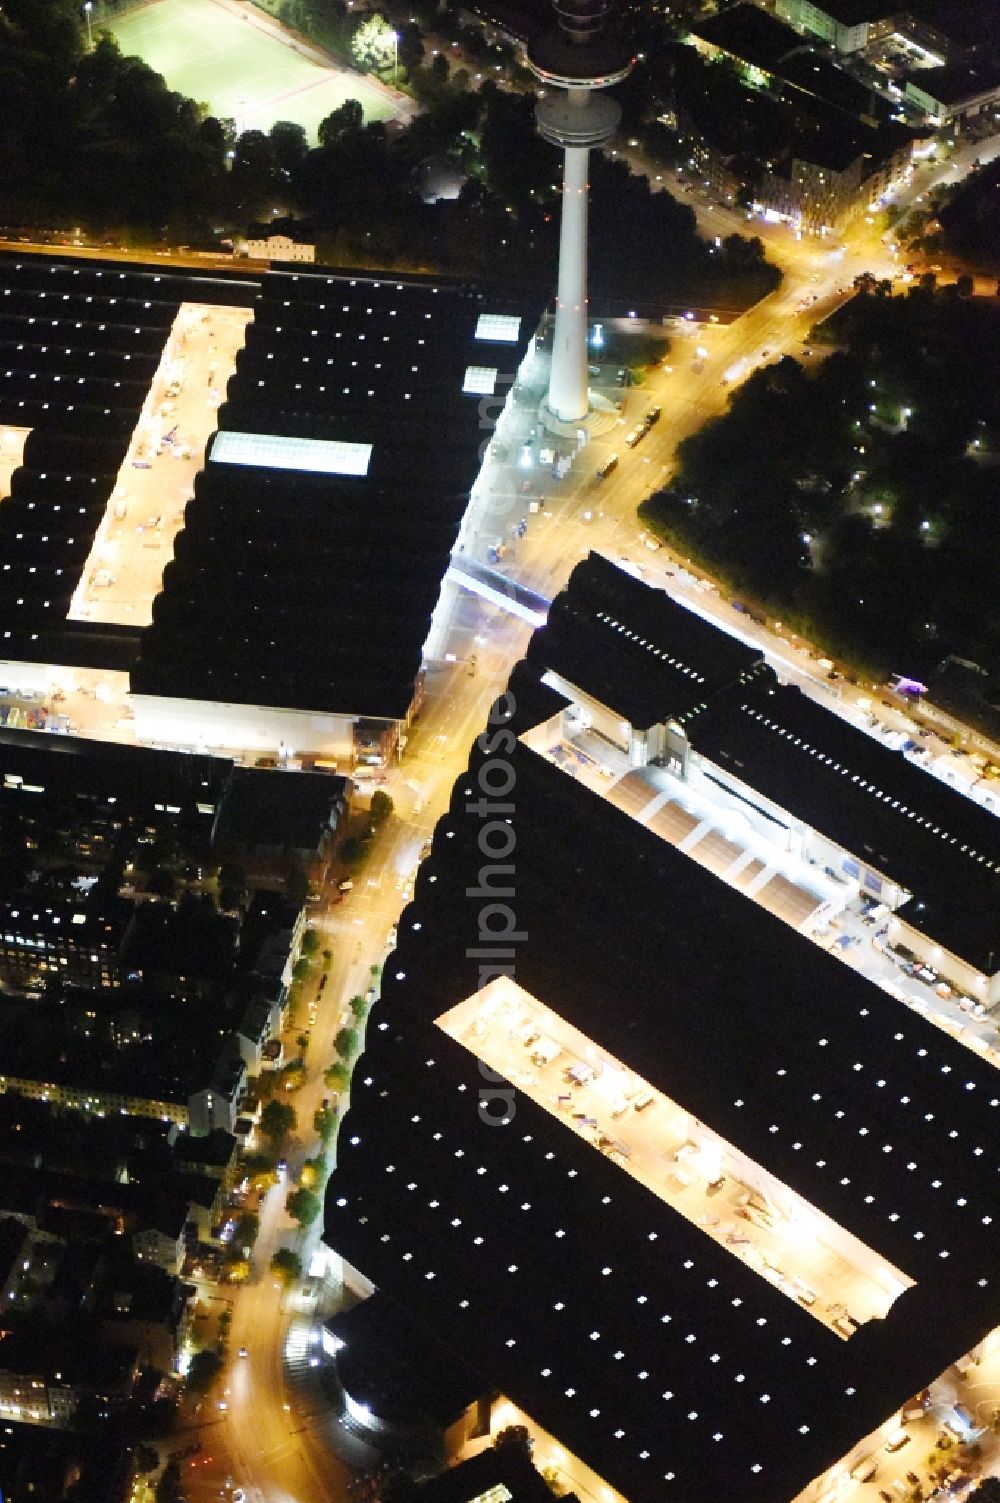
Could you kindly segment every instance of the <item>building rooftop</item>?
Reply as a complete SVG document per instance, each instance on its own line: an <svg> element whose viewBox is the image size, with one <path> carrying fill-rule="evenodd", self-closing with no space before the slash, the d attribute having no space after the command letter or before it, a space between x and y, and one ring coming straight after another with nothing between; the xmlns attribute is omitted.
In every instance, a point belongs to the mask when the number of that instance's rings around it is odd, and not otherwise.
<svg viewBox="0 0 1000 1503"><path fill-rule="evenodd" d="M772 676L736 693L718 697L703 714L693 716L687 728L694 748L915 895L898 913L957 955L990 974L1000 965L1000 821L992 814L791 686L779 686Z"/></svg>
<svg viewBox="0 0 1000 1503"><path fill-rule="evenodd" d="M907 90L916 89L933 99L948 106L959 106L965 101L1000 88L1000 62L981 61L973 64L960 62L922 70L907 81Z"/></svg>
<svg viewBox="0 0 1000 1503"><path fill-rule="evenodd" d="M414 1423L430 1421L442 1430L452 1424L479 1395L478 1377L452 1352L444 1348L388 1296L380 1293L330 1317L323 1325L336 1342L344 1343L337 1353L337 1375L354 1402L367 1404L381 1420Z"/></svg>
<svg viewBox="0 0 1000 1503"><path fill-rule="evenodd" d="M350 277L300 269L265 275L205 466L201 472L131 681L137 692L404 719L409 709L434 606L481 458L480 385L466 382L470 366L487 370L489 391L502 401L532 338L541 309L500 294L418 278ZM510 330L481 328L483 315L504 315ZM202 650L209 633L214 652Z"/></svg>
<svg viewBox="0 0 1000 1503"><path fill-rule="evenodd" d="M767 72L778 72L791 53L802 51L811 52L813 48L792 28L752 3L741 3L714 15L699 19L691 28L692 34L738 59Z"/></svg>
<svg viewBox="0 0 1000 1503"><path fill-rule="evenodd" d="M484 947L474 890L483 882L482 820L473 797L486 758L477 746L434 836L368 1026L326 1203L326 1240L525 1411L632 1503L699 1497L769 1503L794 1496L984 1335L1000 1317L994 1213L1000 1090L992 1067L519 740L501 754L513 773L511 945ZM837 1227L837 1239L882 1270L883 1304L836 1330L786 1274L792 1247L783 1231L770 1261L751 1266L722 1227L693 1143L706 1134L719 1141L752 1185L768 1181L794 1226ZM592 1094L557 1084L518 1041L524 1015L598 1076ZM541 632L511 681L517 734L537 725L546 636ZM582 1106L634 1081L620 1124L604 1099L602 1151ZM625 631L648 637L641 615L620 610L622 646L604 655L602 683L634 649ZM480 1062L494 1045L510 1092L497 1103ZM687 1189L669 1191L668 1167L691 1152ZM652 1108L640 1117L634 1104L648 1088ZM943 1272L955 1297L940 1301Z"/></svg>
<svg viewBox="0 0 1000 1503"><path fill-rule="evenodd" d="M67 620L70 604L171 327L183 300L236 304L249 301L256 285L250 278L201 276L163 267L123 266L113 262L70 260L5 252L0 253L0 423L29 428L22 464L14 473L0 516L0 548L6 564L0 576L0 637L5 657L29 661L127 669L137 652L138 635L130 629Z"/></svg>
<svg viewBox="0 0 1000 1503"><path fill-rule="evenodd" d="M335 831L347 804L350 788L349 779L324 773L301 772L289 773L273 769L235 768L215 833L216 843L223 849L236 847L248 850L263 847L286 849L318 850L325 834Z"/></svg>
<svg viewBox="0 0 1000 1503"><path fill-rule="evenodd" d="M490 1503L551 1503L553 1493L534 1465L514 1448L504 1446L499 1448L490 1447L429 1481L420 1484L415 1490L414 1503ZM566 1503L576 1503L575 1495L570 1495Z"/></svg>
<svg viewBox="0 0 1000 1503"><path fill-rule="evenodd" d="M661 592L651 590L599 554L593 553L574 570L569 587L553 601L546 626L534 634L528 650L528 660L563 678L614 709L639 728L692 712L723 686L750 677L764 661L762 652L726 635Z"/></svg>

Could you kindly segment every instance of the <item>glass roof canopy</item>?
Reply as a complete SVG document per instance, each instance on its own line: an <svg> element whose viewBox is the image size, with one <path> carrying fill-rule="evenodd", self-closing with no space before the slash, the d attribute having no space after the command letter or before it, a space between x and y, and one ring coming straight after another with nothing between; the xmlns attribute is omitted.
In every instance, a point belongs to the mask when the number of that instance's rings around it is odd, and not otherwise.
<svg viewBox="0 0 1000 1503"><path fill-rule="evenodd" d="M475 334L477 340L488 342L518 343L521 318L515 315L492 314L484 313L478 317Z"/></svg>
<svg viewBox="0 0 1000 1503"><path fill-rule="evenodd" d="M288 436L222 431L216 435L209 457L211 462L361 477L367 476L373 445L331 440L317 440Z"/></svg>

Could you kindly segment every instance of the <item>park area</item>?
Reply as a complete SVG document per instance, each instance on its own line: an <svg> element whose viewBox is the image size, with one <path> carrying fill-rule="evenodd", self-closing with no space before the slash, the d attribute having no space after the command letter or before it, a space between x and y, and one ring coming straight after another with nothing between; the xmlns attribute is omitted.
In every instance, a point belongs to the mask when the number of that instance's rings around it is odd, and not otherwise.
<svg viewBox="0 0 1000 1503"><path fill-rule="evenodd" d="M164 77L169 87L205 104L216 117L233 119L239 132L249 129L269 130L277 119L300 124L315 145L319 123L349 97L360 101L366 122L406 114L408 102L379 84L345 68L318 61L316 50L297 40L261 12L223 0L148 0L140 6L99 23L116 38L123 54L138 56Z"/></svg>

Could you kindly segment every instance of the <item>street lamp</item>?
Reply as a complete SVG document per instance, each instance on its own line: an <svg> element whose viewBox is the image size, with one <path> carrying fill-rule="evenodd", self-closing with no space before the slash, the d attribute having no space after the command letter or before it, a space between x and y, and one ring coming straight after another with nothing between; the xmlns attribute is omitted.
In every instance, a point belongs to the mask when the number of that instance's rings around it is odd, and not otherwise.
<svg viewBox="0 0 1000 1503"><path fill-rule="evenodd" d="M93 7L92 0L86 0L83 7L86 21L88 44L88 50L92 50L92 38L91 15Z"/></svg>

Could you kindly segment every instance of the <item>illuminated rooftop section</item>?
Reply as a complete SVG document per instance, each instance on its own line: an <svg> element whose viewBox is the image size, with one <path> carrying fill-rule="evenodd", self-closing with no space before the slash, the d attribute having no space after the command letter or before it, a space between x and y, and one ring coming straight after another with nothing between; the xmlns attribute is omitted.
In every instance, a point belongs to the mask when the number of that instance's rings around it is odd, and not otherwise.
<svg viewBox="0 0 1000 1503"><path fill-rule="evenodd" d="M585 1141L825 1325L847 1340L866 1320L882 1318L912 1280L749 1157L623 1064L510 978L500 976L435 1020L438 1027Z"/></svg>
<svg viewBox="0 0 1000 1503"><path fill-rule="evenodd" d="M212 462L363 478L367 475L373 445L331 440L319 440L277 435L223 431L216 436L209 458Z"/></svg>
<svg viewBox="0 0 1000 1503"><path fill-rule="evenodd" d="M476 322L475 339L486 342L515 344L520 336L521 319L515 315L481 314Z"/></svg>
<svg viewBox="0 0 1000 1503"><path fill-rule="evenodd" d="M498 370L494 367L487 367L475 365L470 365L466 370L462 389L464 393L479 395L492 395L495 389Z"/></svg>

